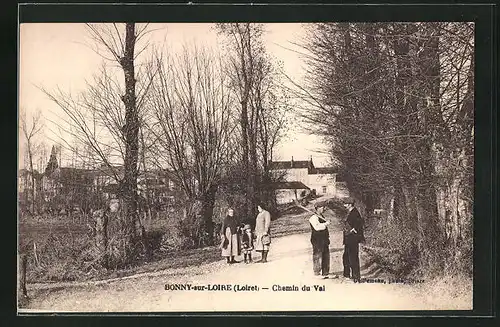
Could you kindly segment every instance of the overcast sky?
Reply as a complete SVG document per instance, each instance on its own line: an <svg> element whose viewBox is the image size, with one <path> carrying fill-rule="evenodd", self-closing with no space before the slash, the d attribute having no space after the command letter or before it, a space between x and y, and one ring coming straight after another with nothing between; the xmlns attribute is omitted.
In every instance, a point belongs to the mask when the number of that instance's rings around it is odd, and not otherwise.
<svg viewBox="0 0 500 327"><path fill-rule="evenodd" d="M88 46L92 44L89 38L84 24L42 23L44 24L21 24L20 29L20 51L19 56L20 64L19 105L29 116L37 110L41 110L45 120L44 139L49 148L58 138L57 128L51 121L59 121L65 114L36 87L41 86L50 91L59 88L64 91L70 91L75 94L84 89L85 83L101 67L103 59ZM286 74L291 77L299 84L303 78L303 63L298 53L287 49L298 49L291 44L300 40L304 32L301 24L266 24L265 44L268 52L283 63ZM151 24L150 27L155 30L148 36L152 43L166 42L169 51L174 52L179 51L183 44L195 42L218 49L218 38L212 24L175 23L177 24ZM288 160L293 156L295 160L306 160L312 155L316 166L327 165L327 156L316 151L325 151L320 139L312 135L304 134L294 128L278 150L276 159ZM23 167L23 137L19 137L19 153L20 167Z"/></svg>

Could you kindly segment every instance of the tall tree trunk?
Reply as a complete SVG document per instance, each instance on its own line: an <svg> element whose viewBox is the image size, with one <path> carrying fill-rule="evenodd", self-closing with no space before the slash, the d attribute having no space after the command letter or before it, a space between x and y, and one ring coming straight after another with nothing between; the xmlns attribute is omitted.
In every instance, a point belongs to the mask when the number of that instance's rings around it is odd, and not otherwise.
<svg viewBox="0 0 500 327"><path fill-rule="evenodd" d="M204 245L213 245L214 239L214 231L213 212L215 204L215 200L216 196L217 188L216 186L212 186L203 197L202 204L203 202L202 211L204 231L208 237Z"/></svg>
<svg viewBox="0 0 500 327"><path fill-rule="evenodd" d="M467 76L467 92L457 117L457 121L460 125L461 129L456 138L454 155L454 159L457 167L453 181L455 189L453 189L453 214L456 220L453 230L453 244L455 248L455 255L453 264L457 264L463 261L462 254L462 249L472 248L472 231L473 189L473 142L474 88L474 54L472 51L470 57L471 62ZM464 262L463 265L471 265L473 262ZM464 244L465 240L469 244Z"/></svg>
<svg viewBox="0 0 500 327"><path fill-rule="evenodd" d="M246 180L246 196L245 205L242 214L245 218L249 215L250 211L251 201L249 197L252 192L251 186L248 182L249 163L248 128L248 95L245 95L241 103L241 112L240 121L242 137L242 145L243 149L242 154L242 170L241 181ZM245 93L249 93L246 90Z"/></svg>
<svg viewBox="0 0 500 327"><path fill-rule="evenodd" d="M125 82L125 95L121 98L125 106L125 125L124 129L125 137L125 150L123 188L124 212L125 218L124 235L128 249L126 250L127 256L133 253L137 236L142 236L142 228L141 228L137 210L137 186L138 164L138 137L139 127L138 112L136 104L136 94L135 89L136 81L135 77L134 56L135 43L136 39L135 34L135 23L126 23L125 50L122 58L120 58L120 63L124 72Z"/></svg>
<svg viewBox="0 0 500 327"><path fill-rule="evenodd" d="M263 169L261 183L260 188L266 203L269 207L275 209L277 204L275 195L271 185L272 179L271 172L269 166L269 160L270 160L267 148L267 143L263 148Z"/></svg>
<svg viewBox="0 0 500 327"><path fill-rule="evenodd" d="M439 95L440 81L439 38L439 23L435 23L429 26L430 31L435 36L431 36L427 44L421 44L422 50L418 61L419 69L423 74L420 78L421 85L416 92L420 92L420 99L419 104L421 108L421 114L419 127L421 135L427 136L417 143L417 150L420 158L419 169L420 173L419 180L421 186L418 191L419 198L418 205L421 212L423 221L419 226L425 247L425 252L426 256L423 263L427 265L437 272L441 270L443 266L443 253L444 237L443 230L440 223L438 207L438 192L435 181L436 169L433 159L435 155L433 151L433 145L435 137L434 126L439 124L438 118L441 114Z"/></svg>
<svg viewBox="0 0 500 327"><path fill-rule="evenodd" d="M397 187L401 187L403 198L401 202L404 206L400 212L400 219L401 227L406 229L406 233L408 233L410 242L404 250L412 252L415 247L422 251L424 247L422 236L421 226L423 218L423 214L418 205L419 200L419 196L417 187L420 175L415 175L416 168L412 158L418 155L418 150L413 140L408 139L409 135L419 134L417 117L414 116L417 109L418 100L412 93L410 89L414 80L411 63L410 42L409 37L413 31L415 25L409 24L395 24L397 39L394 43L394 52L396 56L396 86L395 121L398 129L396 135L400 136L395 141L396 160L399 178Z"/></svg>
<svg viewBox="0 0 500 327"><path fill-rule="evenodd" d="M250 131L249 144L249 150L250 159L248 179L249 189L249 195L248 193L249 203L248 214L252 217L251 221L253 222L256 217L256 208L258 199L257 176L257 168L258 164L257 155L257 145L256 143L257 139L255 134L257 129L257 125L253 125L252 131ZM253 110L258 110L257 108Z"/></svg>
<svg viewBox="0 0 500 327"><path fill-rule="evenodd" d="M25 204L28 205L29 201L30 192L29 189L29 178L27 174L24 179L24 194ZM30 211L31 209L30 207L26 207L26 209Z"/></svg>
<svg viewBox="0 0 500 327"><path fill-rule="evenodd" d="M33 156L31 148L31 144L28 140L28 155L30 170L31 187L30 191L31 195L31 212L34 216L35 212L35 180L33 162Z"/></svg>
<svg viewBox="0 0 500 327"><path fill-rule="evenodd" d="M144 135L142 130L141 128L141 132L142 154L142 164L145 177L144 182L145 182L144 187L145 185L145 196L146 204L144 209L146 210L148 220L149 220L150 224L152 220L151 203L151 197L147 173L145 150L145 146Z"/></svg>

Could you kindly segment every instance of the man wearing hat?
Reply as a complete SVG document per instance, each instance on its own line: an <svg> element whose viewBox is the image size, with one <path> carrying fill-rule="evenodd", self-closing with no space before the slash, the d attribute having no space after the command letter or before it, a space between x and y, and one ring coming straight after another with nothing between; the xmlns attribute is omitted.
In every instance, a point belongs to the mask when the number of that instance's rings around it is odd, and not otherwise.
<svg viewBox="0 0 500 327"><path fill-rule="evenodd" d="M365 241L363 231L363 221L359 212L355 206L355 202L353 198L347 198L344 202L344 206L348 212L347 216L344 222L343 241L344 246L343 261L343 266L344 268L343 273L344 277L353 279L355 281L360 281L360 275L359 248L359 243Z"/></svg>
<svg viewBox="0 0 500 327"><path fill-rule="evenodd" d="M329 237L328 226L330 223L323 215L325 207L321 204L314 205L315 214L310 217L309 221L311 228L311 242L313 249L313 269L314 275L324 279L328 278L330 265L330 254L329 247L330 241Z"/></svg>

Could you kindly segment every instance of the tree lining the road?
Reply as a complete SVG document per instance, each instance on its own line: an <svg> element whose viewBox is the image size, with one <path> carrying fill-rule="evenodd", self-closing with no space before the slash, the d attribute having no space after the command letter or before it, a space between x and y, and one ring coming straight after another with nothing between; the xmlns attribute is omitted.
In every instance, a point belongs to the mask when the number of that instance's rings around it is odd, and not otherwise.
<svg viewBox="0 0 500 327"><path fill-rule="evenodd" d="M387 209L388 218L376 238L386 246L400 249L410 269L439 273L456 269L472 274L472 240L474 108L474 27L470 23L339 23L310 25L304 44L310 52L305 60L309 66L306 86L296 87L296 94L310 104L302 116L313 126L312 131L329 139L331 157L341 162L350 190L360 199L370 212L376 208Z"/></svg>

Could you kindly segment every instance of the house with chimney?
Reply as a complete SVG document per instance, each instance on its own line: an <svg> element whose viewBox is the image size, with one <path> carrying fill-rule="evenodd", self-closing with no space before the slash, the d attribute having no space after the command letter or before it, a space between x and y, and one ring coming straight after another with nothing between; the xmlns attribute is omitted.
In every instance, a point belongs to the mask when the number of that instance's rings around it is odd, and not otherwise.
<svg viewBox="0 0 500 327"><path fill-rule="evenodd" d="M292 157L290 161L272 161L269 168L274 172L275 176L280 176L283 182L275 183L275 187L278 204L287 203L301 199L312 192L318 195L338 196L337 187L337 172L335 168L331 167L316 167L311 156L309 160L296 160Z"/></svg>

